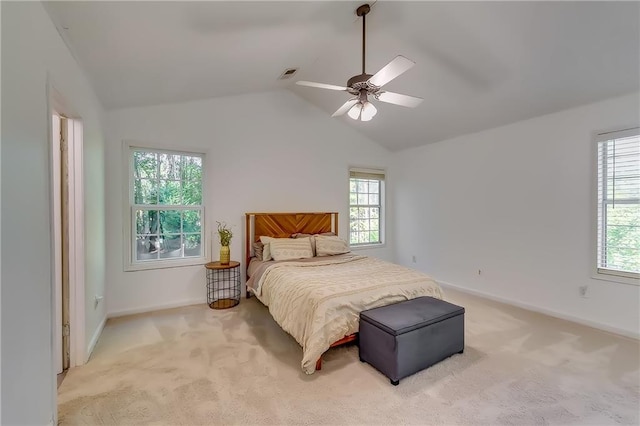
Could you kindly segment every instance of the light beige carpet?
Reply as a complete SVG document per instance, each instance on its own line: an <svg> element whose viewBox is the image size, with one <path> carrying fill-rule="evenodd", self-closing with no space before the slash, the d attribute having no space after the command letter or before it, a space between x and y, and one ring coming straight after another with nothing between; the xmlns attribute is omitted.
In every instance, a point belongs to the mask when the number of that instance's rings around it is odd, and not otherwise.
<svg viewBox="0 0 640 426"><path fill-rule="evenodd" d="M59 420L62 425L106 424L111 425L346 424L522 425L571 424L576 425L639 424L640 361L639 342L563 321L449 290L446 299L466 307L466 351L404 380L396 388L370 365L359 362L357 346L337 348L325 353L323 369L310 377L300 370L301 350L297 343L277 326L264 306L254 298L242 301L237 307L223 311L210 310L205 304L110 320L88 364L70 371L59 389Z"/></svg>

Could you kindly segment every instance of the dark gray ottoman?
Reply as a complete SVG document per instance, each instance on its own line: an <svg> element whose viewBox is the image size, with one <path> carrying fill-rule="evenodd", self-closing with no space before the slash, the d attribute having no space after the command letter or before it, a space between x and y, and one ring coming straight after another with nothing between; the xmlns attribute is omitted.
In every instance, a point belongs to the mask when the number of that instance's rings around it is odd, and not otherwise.
<svg viewBox="0 0 640 426"><path fill-rule="evenodd" d="M359 340L360 360L370 364L388 377L393 385L397 385L401 379L428 367L454 354L464 352L464 308L433 297L422 297L361 312L359 330Z"/></svg>

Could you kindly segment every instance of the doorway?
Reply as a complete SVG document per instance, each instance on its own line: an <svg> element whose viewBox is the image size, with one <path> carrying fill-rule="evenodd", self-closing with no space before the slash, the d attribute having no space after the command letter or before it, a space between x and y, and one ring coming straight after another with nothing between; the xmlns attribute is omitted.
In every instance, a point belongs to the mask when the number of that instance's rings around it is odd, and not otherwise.
<svg viewBox="0 0 640 426"><path fill-rule="evenodd" d="M49 81L48 90L50 126L50 195L52 284L52 362L54 371L58 374L86 362L87 352L85 345L85 287L84 214L83 128L82 119Z"/></svg>
<svg viewBox="0 0 640 426"><path fill-rule="evenodd" d="M70 365L70 326L69 303L69 176L69 152L68 145L69 137L72 133L69 128L73 121L55 111L52 116L52 209L54 257L55 302L56 310L54 349L57 379L57 387L59 387Z"/></svg>

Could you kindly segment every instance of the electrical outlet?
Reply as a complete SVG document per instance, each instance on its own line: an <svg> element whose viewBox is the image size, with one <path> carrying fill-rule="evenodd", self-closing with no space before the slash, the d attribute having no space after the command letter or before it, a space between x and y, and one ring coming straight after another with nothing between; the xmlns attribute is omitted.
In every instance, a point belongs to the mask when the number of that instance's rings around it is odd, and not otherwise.
<svg viewBox="0 0 640 426"><path fill-rule="evenodd" d="M412 257L412 263L416 263L417 261L416 257L414 254Z"/></svg>

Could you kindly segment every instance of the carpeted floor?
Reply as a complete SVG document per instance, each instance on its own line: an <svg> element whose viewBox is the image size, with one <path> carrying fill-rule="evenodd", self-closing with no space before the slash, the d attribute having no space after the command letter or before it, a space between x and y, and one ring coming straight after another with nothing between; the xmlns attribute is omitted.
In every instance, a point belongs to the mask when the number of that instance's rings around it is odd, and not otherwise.
<svg viewBox="0 0 640 426"><path fill-rule="evenodd" d="M445 299L466 307L466 351L393 385L372 367L359 362L357 345L333 349L324 356L323 370L307 377L300 369L301 350L297 343L278 327L257 299L243 300L237 307L222 311L210 310L205 304L109 320L89 364L70 370L59 389L59 420L61 425L113 425L344 424L525 425L570 424L575 425L636 424L640 423L640 342L450 290Z"/></svg>

